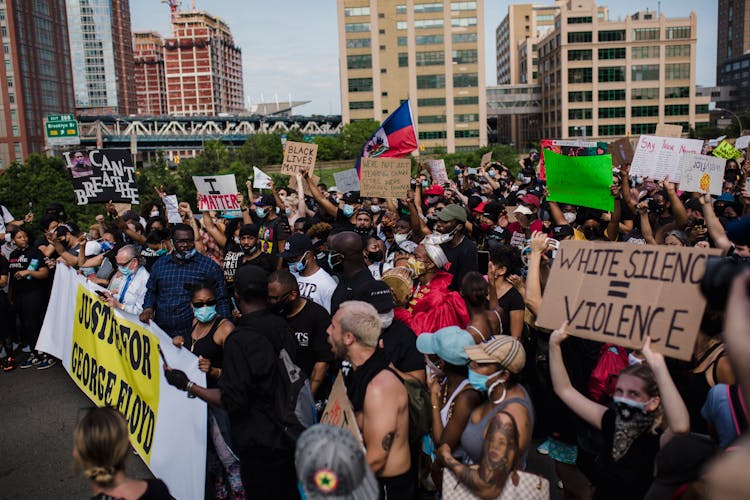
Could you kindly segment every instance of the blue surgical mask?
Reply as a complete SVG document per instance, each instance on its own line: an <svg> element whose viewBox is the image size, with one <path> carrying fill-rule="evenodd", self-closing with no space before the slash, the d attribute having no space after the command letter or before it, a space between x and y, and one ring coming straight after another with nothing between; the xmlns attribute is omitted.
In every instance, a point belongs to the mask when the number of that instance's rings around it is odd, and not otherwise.
<svg viewBox="0 0 750 500"><path fill-rule="evenodd" d="M194 309L194 316L199 322L204 323L211 321L217 314L215 305L207 306L209 305Z"/></svg>
<svg viewBox="0 0 750 500"><path fill-rule="evenodd" d="M292 212L290 208L285 208L285 214L287 217L291 215Z"/></svg>
<svg viewBox="0 0 750 500"><path fill-rule="evenodd" d="M343 261L343 255L329 250L327 260L328 265L331 270L335 270Z"/></svg>
<svg viewBox="0 0 750 500"><path fill-rule="evenodd" d="M306 267L305 258L306 254L297 262L290 262L288 265L289 271L293 273L301 273Z"/></svg>
<svg viewBox="0 0 750 500"><path fill-rule="evenodd" d="M196 249L194 248L189 251L183 254L177 251L174 252L174 256L177 258L181 260L185 260L186 261L192 259L193 257L196 253Z"/></svg>
<svg viewBox="0 0 750 500"><path fill-rule="evenodd" d="M156 250L155 254L158 256L162 256L167 254L168 253L167 249L163 248L159 248L161 249Z"/></svg>
<svg viewBox="0 0 750 500"><path fill-rule="evenodd" d="M627 398L615 396L613 399L614 402L618 407L623 406L627 407L631 409L640 411L645 413L645 405L649 402L643 402L637 401Z"/></svg>
<svg viewBox="0 0 750 500"><path fill-rule="evenodd" d="M422 188L427 188L429 185L427 180L423 180L422 182L421 180L421 184Z"/></svg>
<svg viewBox="0 0 750 500"><path fill-rule="evenodd" d="M481 374L469 369L468 372L468 380L471 386L478 391L483 392L487 391L486 383L490 376Z"/></svg>
<svg viewBox="0 0 750 500"><path fill-rule="evenodd" d="M488 175L490 178L494 178L495 176L495 172L494 170L490 170L489 172L488 170Z"/></svg>
<svg viewBox="0 0 750 500"><path fill-rule="evenodd" d="M112 242L106 241L102 241L101 244L102 251L105 252L110 250L114 247L114 243Z"/></svg>
<svg viewBox="0 0 750 500"><path fill-rule="evenodd" d="M118 265L118 270L122 275L127 276L131 275L133 272L134 271L125 266Z"/></svg>
<svg viewBox="0 0 750 500"><path fill-rule="evenodd" d="M267 211L260 207L257 207L256 210L256 215L260 218L262 219L266 217L267 215Z"/></svg>
<svg viewBox="0 0 750 500"><path fill-rule="evenodd" d="M354 208L352 205L346 204L345 204L343 208L343 213L345 217L350 217L352 216L354 212Z"/></svg>

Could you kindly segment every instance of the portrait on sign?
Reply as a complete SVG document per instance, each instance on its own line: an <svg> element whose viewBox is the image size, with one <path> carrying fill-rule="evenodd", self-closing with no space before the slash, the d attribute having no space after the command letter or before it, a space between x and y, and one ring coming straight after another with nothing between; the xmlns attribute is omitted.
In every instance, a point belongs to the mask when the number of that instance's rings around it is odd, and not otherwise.
<svg viewBox="0 0 750 500"><path fill-rule="evenodd" d="M67 168L70 170L72 177L76 178L93 176L93 167L90 159L86 151L74 151L71 155L66 157Z"/></svg>

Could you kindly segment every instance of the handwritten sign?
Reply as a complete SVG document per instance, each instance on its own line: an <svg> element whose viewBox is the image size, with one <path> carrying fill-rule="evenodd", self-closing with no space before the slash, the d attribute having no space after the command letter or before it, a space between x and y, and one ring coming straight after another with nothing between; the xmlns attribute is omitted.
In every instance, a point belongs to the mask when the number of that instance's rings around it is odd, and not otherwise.
<svg viewBox="0 0 750 500"><path fill-rule="evenodd" d="M737 149L728 142L729 141L724 140L713 150L712 154L718 158L729 159L737 159L742 156L742 152Z"/></svg>
<svg viewBox="0 0 750 500"><path fill-rule="evenodd" d="M320 423L332 425L349 430L358 440L361 444L363 442L361 433L356 422L356 417L351 403L348 398L341 370L340 369L335 380L326 405L320 420Z"/></svg>
<svg viewBox="0 0 750 500"><path fill-rule="evenodd" d="M705 301L699 289L708 255L720 255L719 250L697 249L686 247L634 245L567 240L562 242L554 261L544 294L537 325L545 328L558 329L564 321L569 321L568 332L578 337L611 343L633 349L641 348L647 336L651 336L653 349L667 356L688 361L693 353L694 343L705 307Z"/></svg>
<svg viewBox="0 0 750 500"><path fill-rule="evenodd" d="M404 197L409 189L411 169L411 160L407 158L395 159L397 158L363 157L360 170L361 197L398 198Z"/></svg>
<svg viewBox="0 0 750 500"><path fill-rule="evenodd" d="M270 189L272 180L266 173L254 166L253 167L253 189Z"/></svg>
<svg viewBox="0 0 750 500"><path fill-rule="evenodd" d="M666 124L662 123L657 125L655 135L660 137L664 137L681 138L682 134L683 127L681 125L673 124Z"/></svg>
<svg viewBox="0 0 750 500"><path fill-rule="evenodd" d="M691 154L686 154L683 158L682 167L682 175L680 183L680 190L691 192L709 193L713 195L718 196L722 194L723 180L726 160L711 156Z"/></svg>
<svg viewBox="0 0 750 500"><path fill-rule="evenodd" d="M318 144L296 142L292 141L287 141L284 147L284 156L280 173L293 176L299 173L303 173L311 170L315 166Z"/></svg>
<svg viewBox="0 0 750 500"><path fill-rule="evenodd" d="M352 168L344 171L334 173L333 176L336 183L337 190L343 193L360 191L360 181L356 169Z"/></svg>
<svg viewBox="0 0 750 500"><path fill-rule="evenodd" d="M198 192L199 204L199 210L204 211L217 210L215 211L234 210L241 210L240 204L237 198L238 192L235 177L232 173L227 175L203 176L193 176L192 178Z"/></svg>
<svg viewBox="0 0 750 500"><path fill-rule="evenodd" d="M621 167L632 164L634 151L629 139L624 138L608 144L608 152L612 158L612 166L617 167Z"/></svg>
<svg viewBox="0 0 750 500"><path fill-rule="evenodd" d="M110 201L134 204L139 204L139 193L136 182L135 169L130 152L125 149L93 149L95 150L64 152L63 157L72 178L73 189L78 205L85 205L91 203L106 203Z"/></svg>
<svg viewBox="0 0 750 500"><path fill-rule="evenodd" d="M174 224L183 222L178 209L179 205L177 195L165 195L162 200L166 208L168 221L170 224Z"/></svg>
<svg viewBox="0 0 750 500"><path fill-rule="evenodd" d="M639 139L632 162L630 173L635 176L649 177L655 179L662 180L668 176L671 182L680 182L681 174L681 164L683 155L690 153L700 154L703 146L703 141L695 139L685 139L642 135Z"/></svg>
<svg viewBox="0 0 750 500"><path fill-rule="evenodd" d="M445 163L443 159L433 160L428 161L428 165L433 184L437 184L441 185L448 182L448 178Z"/></svg>
<svg viewBox="0 0 750 500"><path fill-rule="evenodd" d="M735 144L735 148L740 150L747 149L750 145L750 135L746 135L740 137L736 139Z"/></svg>
<svg viewBox="0 0 750 500"><path fill-rule="evenodd" d="M492 151L488 152L483 155L482 156L480 164L480 168L484 168L489 164L491 163L492 159Z"/></svg>

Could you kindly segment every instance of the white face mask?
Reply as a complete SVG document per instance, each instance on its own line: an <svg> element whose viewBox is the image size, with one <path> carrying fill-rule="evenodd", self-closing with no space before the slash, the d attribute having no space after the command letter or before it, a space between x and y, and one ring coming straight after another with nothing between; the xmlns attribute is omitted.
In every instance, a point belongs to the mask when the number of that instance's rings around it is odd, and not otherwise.
<svg viewBox="0 0 750 500"><path fill-rule="evenodd" d="M238 244L240 243L240 237L236 236L233 238L235 243Z"/></svg>
<svg viewBox="0 0 750 500"><path fill-rule="evenodd" d="M158 217L160 214L161 213L157 210L153 210L150 214L151 217Z"/></svg>
<svg viewBox="0 0 750 500"><path fill-rule="evenodd" d="M564 218L568 224L572 224L576 219L578 215L574 212L564 212L563 214Z"/></svg>
<svg viewBox="0 0 750 500"><path fill-rule="evenodd" d="M394 234L394 239L395 243L400 245L402 243L408 239L409 235L410 234Z"/></svg>
<svg viewBox="0 0 750 500"><path fill-rule="evenodd" d="M370 209L372 213L379 213L381 209L382 208L378 205L371 205Z"/></svg>

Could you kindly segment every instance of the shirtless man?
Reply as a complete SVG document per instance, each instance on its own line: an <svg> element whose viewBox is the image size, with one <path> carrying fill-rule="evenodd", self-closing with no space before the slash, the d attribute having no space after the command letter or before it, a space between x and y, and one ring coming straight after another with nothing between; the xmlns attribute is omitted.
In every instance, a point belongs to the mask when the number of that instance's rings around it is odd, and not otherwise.
<svg viewBox="0 0 750 500"><path fill-rule="evenodd" d="M336 358L349 360L353 368L345 380L348 395L356 415L358 426L362 433L366 452L366 460L378 480L382 498L390 499L411 498L415 482L410 472L411 464L408 436L409 423L408 398L404 385L390 369L389 361L377 346L381 331L381 321L374 307L366 302L348 301L341 304L334 316L328 330L328 341Z"/></svg>

